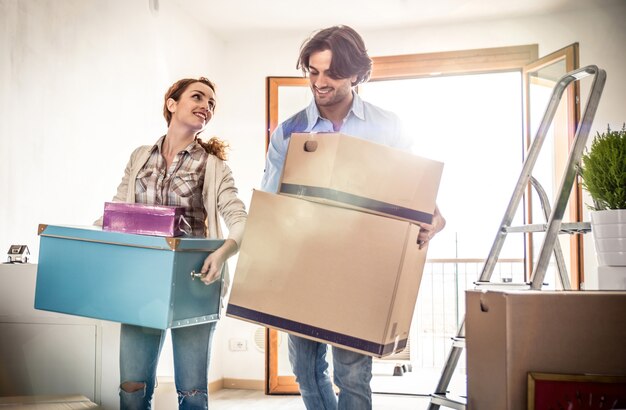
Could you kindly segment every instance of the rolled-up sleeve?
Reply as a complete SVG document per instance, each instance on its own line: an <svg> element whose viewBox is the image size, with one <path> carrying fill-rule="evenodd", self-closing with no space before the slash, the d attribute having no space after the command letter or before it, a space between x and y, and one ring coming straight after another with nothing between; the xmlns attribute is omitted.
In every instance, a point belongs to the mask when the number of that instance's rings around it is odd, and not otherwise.
<svg viewBox="0 0 626 410"><path fill-rule="evenodd" d="M265 168L261 184L261 190L274 193L278 192L278 187L283 168L287 150L288 142L286 138L284 138L282 126L279 126L271 136L265 163Z"/></svg>
<svg viewBox="0 0 626 410"><path fill-rule="evenodd" d="M245 204L238 198L238 189L236 188L234 178L230 167L223 162L222 177L217 193L217 206L222 217L228 229L228 238L233 240L240 246L244 231L247 214L245 208Z"/></svg>

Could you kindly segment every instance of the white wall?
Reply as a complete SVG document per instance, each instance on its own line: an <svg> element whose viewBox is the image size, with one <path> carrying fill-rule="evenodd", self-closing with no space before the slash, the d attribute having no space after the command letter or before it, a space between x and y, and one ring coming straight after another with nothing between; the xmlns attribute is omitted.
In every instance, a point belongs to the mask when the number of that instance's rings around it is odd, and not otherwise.
<svg viewBox="0 0 626 410"><path fill-rule="evenodd" d="M166 129L161 116L162 95L171 82L183 76L207 75L218 82L219 107L207 135L215 134L231 142L231 163L242 197L248 204L252 189L258 187L263 170L265 113L265 76L298 76L295 64L301 42L310 32L249 34L224 41L169 2L161 0L159 13L150 12L147 1L105 0L0 0L0 247L0 253L11 244L27 244L37 254L37 223L88 225L101 211L103 203L113 195L131 149L140 144L151 143ZM626 42L626 3L621 0L606 0L603 6L564 13L503 20L397 30L361 31L373 56L428 52L539 43L540 56L575 42L580 42L580 65L595 64L607 70L608 80L592 131L604 129L609 122L616 129L626 120L626 71L623 47ZM264 379L264 356L253 347L254 326L228 318L220 321L210 378ZM248 340L248 352L229 352L227 342L231 337ZM592 266L586 270L593 282L593 251L585 258ZM331 19L325 26L341 23ZM229 263L233 272L236 258Z"/></svg>
<svg viewBox="0 0 626 410"><path fill-rule="evenodd" d="M167 130L162 115L163 96L168 86L181 77L205 75L220 83L223 76L224 44L207 28L164 1L159 13L150 12L148 1L106 0L0 0L0 250L3 256L11 244L27 244L35 260L38 252L37 227L38 223L89 225L101 214L104 201L111 199L121 178L131 150L139 145L152 143ZM117 358L108 358L103 363L103 400L108 404L116 402L118 378ZM211 367L210 380L221 379L221 358L216 354ZM171 353L165 350L160 374L171 375ZM116 324L107 325L111 343L118 343ZM219 134L220 119L211 124L209 132ZM214 346L219 349L221 343L219 337Z"/></svg>
<svg viewBox="0 0 626 410"><path fill-rule="evenodd" d="M220 80L222 45L206 27L162 3L160 14L150 13L147 1L101 0L26 1L2 0L0 6L2 58L0 62L0 135L2 139L0 158L1 220L0 249L18 243L28 244L35 257L38 249L36 232L38 223L90 224L102 211L103 202L111 198L120 179L131 150L138 145L154 142L166 130L161 111L163 94L169 85L180 77L204 75Z"/></svg>

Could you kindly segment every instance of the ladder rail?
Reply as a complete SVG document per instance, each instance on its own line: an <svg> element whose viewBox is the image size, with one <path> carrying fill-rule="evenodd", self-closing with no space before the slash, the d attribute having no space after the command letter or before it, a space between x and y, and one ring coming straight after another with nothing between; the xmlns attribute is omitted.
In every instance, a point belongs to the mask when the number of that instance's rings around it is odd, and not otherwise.
<svg viewBox="0 0 626 410"><path fill-rule="evenodd" d="M575 179L577 175L580 162L597 109L606 79L606 72L596 66L588 66L570 73L569 78L574 78L567 83L583 78L589 75L594 75L593 81L590 93L581 122L576 132L573 145L568 158L567 167L560 186L556 202L548 222L548 227L535 268L531 282L531 289L536 291L540 289L546 274L550 259L550 253L557 239L563 217Z"/></svg>
<svg viewBox="0 0 626 410"><path fill-rule="evenodd" d="M571 290L571 285L567 271L562 250L559 242L557 240L554 244L554 255L557 266L557 271L558 271L562 289L567 290ZM531 176L530 181L532 185L535 189L539 197L541 205L546 221L548 221L552 212L547 194L537 179Z"/></svg>
<svg viewBox="0 0 626 410"><path fill-rule="evenodd" d="M455 339L451 348L448 356L447 361L455 365L450 368L444 368L443 372L437 385L435 389L435 394L441 394L445 395L448 386L450 382L454 372L454 368L455 368L461 355L462 347L455 341L464 339L465 335L465 324L464 319L460 326Z"/></svg>
<svg viewBox="0 0 626 410"><path fill-rule="evenodd" d="M499 254L503 246L506 235L505 228L510 225L516 212L524 192L529 182L534 167L563 94L568 85L589 75L596 74L594 85L600 86L596 93L598 100L605 81L596 84L600 73L605 80L606 76L604 70L600 70L595 66L587 66L568 73L559 80L554 88L547 107L535 137L528 152L515 188L500 225L488 257L480 277L479 281L489 281L493 272ZM590 108L589 104L591 98L587 103L583 120L587 120L586 128L587 132L580 141L585 140L597 107L597 101ZM579 127L577 137L583 127ZM581 147L579 155L583 152ZM561 206L554 208L560 210ZM544 268L542 260L541 268ZM593 109L591 113L589 108Z"/></svg>

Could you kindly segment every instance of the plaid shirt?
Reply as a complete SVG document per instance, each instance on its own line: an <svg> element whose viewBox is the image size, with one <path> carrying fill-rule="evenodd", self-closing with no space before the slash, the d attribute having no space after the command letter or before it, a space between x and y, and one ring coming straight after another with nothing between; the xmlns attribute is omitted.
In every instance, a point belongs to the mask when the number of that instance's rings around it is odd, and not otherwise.
<svg viewBox="0 0 626 410"><path fill-rule="evenodd" d="M206 160L209 154L195 140L176 155L170 167L166 170L166 163L161 153L161 148L165 136L162 136L153 147L149 158L137 175L135 186L135 202L146 204L181 206L185 208L184 216L190 227L189 235L205 237L207 233L206 222L207 217L202 194L205 172Z"/></svg>

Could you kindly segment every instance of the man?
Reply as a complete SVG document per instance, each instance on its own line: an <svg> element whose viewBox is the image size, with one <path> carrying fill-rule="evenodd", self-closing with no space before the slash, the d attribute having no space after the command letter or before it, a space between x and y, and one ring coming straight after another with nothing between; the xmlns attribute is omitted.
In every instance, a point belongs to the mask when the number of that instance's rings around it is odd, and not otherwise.
<svg viewBox="0 0 626 410"><path fill-rule="evenodd" d="M338 132L393 147L408 150L412 142L403 134L400 120L396 115L364 101L354 92L353 88L369 79L372 65L363 41L359 34L348 26L335 26L317 32L302 45L297 65L309 79L314 98L310 105L279 125L271 137L267 155L265 171L262 182L262 189L271 192L277 192L290 137L293 132ZM333 346L334 382L340 388L338 401L328 374L328 364L326 360L327 344L289 335L289 356L292 368L299 384L302 397L307 409L312 410L334 409L359 410L372 408L370 381L372 376L372 357ZM444 228L445 221L436 208L432 224L422 224L418 240L427 243L435 233Z"/></svg>

